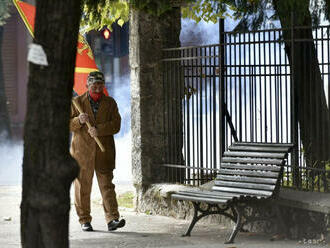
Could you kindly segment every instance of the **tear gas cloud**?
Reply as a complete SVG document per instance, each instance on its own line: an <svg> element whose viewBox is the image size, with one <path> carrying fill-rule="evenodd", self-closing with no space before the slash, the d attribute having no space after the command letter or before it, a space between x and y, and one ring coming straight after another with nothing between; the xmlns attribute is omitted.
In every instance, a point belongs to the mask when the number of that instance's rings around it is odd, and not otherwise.
<svg viewBox="0 0 330 248"><path fill-rule="evenodd" d="M210 22L201 21L198 23L190 19L185 18L181 20L181 24L182 30L181 28L180 38L181 44L182 46L199 45L215 44L219 42L219 24Z"/></svg>
<svg viewBox="0 0 330 248"><path fill-rule="evenodd" d="M131 132L130 125L131 121L130 100L130 80L129 75L126 75L114 80L116 83L112 91L109 89L109 94L116 100L120 114L122 119L121 124L121 131L114 136L115 140L116 150L116 168L114 171L114 182L127 183L132 183L131 162Z"/></svg>
<svg viewBox="0 0 330 248"><path fill-rule="evenodd" d="M108 93L116 100L122 119L122 124L121 131L115 135L116 153L116 168L114 172L114 183L132 183L131 148L131 130L130 126L131 122L130 113L130 83L129 74L113 80L116 82ZM5 142L0 144L0 154L1 158L0 169L0 185L14 185L21 184L22 173L23 141L17 142ZM218 32L219 24L207 23L202 21L197 24L193 21L186 19L182 19L182 28L180 38L182 45L189 45L189 41L193 40L195 45L210 44L218 43L219 37Z"/></svg>
<svg viewBox="0 0 330 248"><path fill-rule="evenodd" d="M130 95L129 76L124 76L119 79L120 85L110 92L110 95L113 96L117 103L122 119L122 124L121 131L115 135L116 153L116 168L114 172L114 182L129 183L132 181L131 164L131 142L130 119ZM21 184L22 178L22 169L23 147L23 141L13 142L5 141L1 138L0 149L0 155L1 159L0 166L0 185L16 185Z"/></svg>
<svg viewBox="0 0 330 248"><path fill-rule="evenodd" d="M14 142L2 141L0 144L0 155L1 159L0 166L0 185L16 185L21 183L22 171L23 146L23 142L22 141L18 142Z"/></svg>

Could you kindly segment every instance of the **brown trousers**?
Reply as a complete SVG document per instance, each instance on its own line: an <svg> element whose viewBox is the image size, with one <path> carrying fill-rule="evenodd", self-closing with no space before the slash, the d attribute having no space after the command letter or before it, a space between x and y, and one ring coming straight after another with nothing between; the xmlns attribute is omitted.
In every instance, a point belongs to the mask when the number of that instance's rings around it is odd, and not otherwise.
<svg viewBox="0 0 330 248"><path fill-rule="evenodd" d="M91 212L90 203L90 199L94 172L94 168L81 168L80 173L74 184L75 186L75 206L77 214L79 217L79 222L82 224L87 222L91 222L92 218L90 214ZM118 205L115 190L115 186L112 182L113 176L113 169L109 168L98 168L96 165L95 170L96 174L100 191L102 196L104 212L105 212L105 218L108 224L112 220L119 218Z"/></svg>

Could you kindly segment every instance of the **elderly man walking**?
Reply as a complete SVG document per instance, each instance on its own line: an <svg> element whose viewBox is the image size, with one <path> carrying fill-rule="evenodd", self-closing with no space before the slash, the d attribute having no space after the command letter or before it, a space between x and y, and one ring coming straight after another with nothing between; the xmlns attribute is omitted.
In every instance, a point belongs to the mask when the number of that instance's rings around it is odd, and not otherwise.
<svg viewBox="0 0 330 248"><path fill-rule="evenodd" d="M103 73L95 71L90 73L87 79L87 85L88 91L84 94L74 98L75 104L72 104L71 111L70 130L73 134L70 151L72 156L76 159L80 166L80 174L74 183L75 193L75 207L83 231L93 231L91 223L92 219L90 205L90 200L94 171L95 171L102 197L105 216L109 232L125 226L125 219L119 220L118 204L116 199L115 186L112 182L113 176L113 171L115 168L115 147L113 135L119 132L121 123L121 118L115 100L112 98L103 94L105 83ZM105 152L102 152L94 140L96 136L105 147ZM84 113L80 113L76 107L77 104ZM90 122L90 128L85 124Z"/></svg>

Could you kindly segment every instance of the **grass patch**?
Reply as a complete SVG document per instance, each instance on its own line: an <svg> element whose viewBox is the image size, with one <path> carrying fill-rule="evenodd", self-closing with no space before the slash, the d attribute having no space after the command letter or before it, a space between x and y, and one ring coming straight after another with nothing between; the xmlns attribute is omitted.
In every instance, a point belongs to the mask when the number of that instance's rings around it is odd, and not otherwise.
<svg viewBox="0 0 330 248"><path fill-rule="evenodd" d="M129 208L133 208L133 203L134 193L131 191L127 191L129 192L126 192L122 194L117 197L118 205L121 207Z"/></svg>

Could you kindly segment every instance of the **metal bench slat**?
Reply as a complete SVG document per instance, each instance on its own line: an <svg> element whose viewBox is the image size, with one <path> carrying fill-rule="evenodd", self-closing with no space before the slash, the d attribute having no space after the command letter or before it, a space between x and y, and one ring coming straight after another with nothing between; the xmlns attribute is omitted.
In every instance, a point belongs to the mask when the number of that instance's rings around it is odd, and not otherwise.
<svg viewBox="0 0 330 248"><path fill-rule="evenodd" d="M176 193L181 194L185 194L189 195L190 193L193 194L200 194L209 195L213 195L217 197L223 197L221 196L228 197L237 197L241 196L238 194L223 192L219 192L211 190L188 190L186 191L179 191Z"/></svg>
<svg viewBox="0 0 330 248"><path fill-rule="evenodd" d="M264 165L255 165L239 164L221 163L221 168L234 169L252 170L268 171L272 171L279 172L281 168L280 166Z"/></svg>
<svg viewBox="0 0 330 248"><path fill-rule="evenodd" d="M235 157L247 157L264 158L276 158L283 159L286 157L286 153L280 153L262 152L247 152L241 151L243 152L235 151L226 151L225 153L224 151L224 156Z"/></svg>
<svg viewBox="0 0 330 248"><path fill-rule="evenodd" d="M273 185L276 184L277 180L278 179L273 178L269 178L253 177L240 176L222 175L217 175L217 177L215 181L221 180L230 181L246 182L261 183L265 184L269 184Z"/></svg>
<svg viewBox="0 0 330 248"><path fill-rule="evenodd" d="M231 151L244 151L261 152L269 152L273 153L277 152L284 153L282 152L287 153L288 151L288 149L284 147L270 147L252 146L230 146L228 149Z"/></svg>
<svg viewBox="0 0 330 248"><path fill-rule="evenodd" d="M230 192L237 193L245 195L259 196L268 197L272 196L273 192L271 191L259 190L247 189L239 188L235 188L219 186L214 186L213 185L212 190L224 192Z"/></svg>
<svg viewBox="0 0 330 248"><path fill-rule="evenodd" d="M275 185L271 185L254 183L241 182L225 181L215 181L215 185L220 186L230 187L241 188L250 189L254 189L259 190L257 189L264 190L270 190L270 191L275 189Z"/></svg>
<svg viewBox="0 0 330 248"><path fill-rule="evenodd" d="M176 194L187 195L197 195L201 196L204 195L215 197L222 197L226 198L231 197L235 197L239 196L239 194L225 193L214 192L213 190L185 190L181 191L181 189L178 193L177 191Z"/></svg>
<svg viewBox="0 0 330 248"><path fill-rule="evenodd" d="M281 165L283 162L283 160L277 159L262 159L244 158L227 157L223 157L222 160L222 162L237 163L245 163L262 164L270 164Z"/></svg>
<svg viewBox="0 0 330 248"><path fill-rule="evenodd" d="M272 147L283 147L291 149L294 145L293 143L270 143L254 142L234 142L233 145L236 146L236 145L241 146L255 146Z"/></svg>
<svg viewBox="0 0 330 248"><path fill-rule="evenodd" d="M268 172L260 171L255 171L241 170L225 169L221 169L219 172L219 174L224 175L231 175L248 176L272 178L276 178L280 175L279 174L278 172L272 172L266 171Z"/></svg>
<svg viewBox="0 0 330 248"><path fill-rule="evenodd" d="M227 203L228 201L228 199L218 199L214 198L200 197L196 197L184 195L178 194L172 194L172 198L180 200L185 200L199 202L204 202L216 204Z"/></svg>
<svg viewBox="0 0 330 248"><path fill-rule="evenodd" d="M235 198L240 196L238 195L234 196L233 194L216 194L218 195L206 193L190 192L178 192L177 194L188 196L196 197L209 198L216 199L220 199L229 200Z"/></svg>

